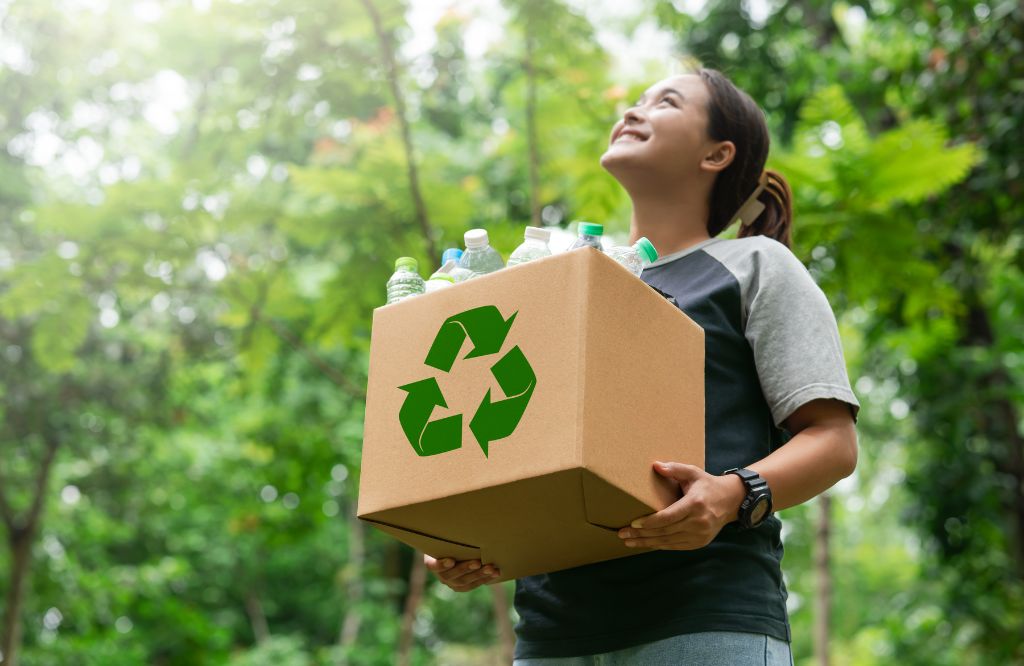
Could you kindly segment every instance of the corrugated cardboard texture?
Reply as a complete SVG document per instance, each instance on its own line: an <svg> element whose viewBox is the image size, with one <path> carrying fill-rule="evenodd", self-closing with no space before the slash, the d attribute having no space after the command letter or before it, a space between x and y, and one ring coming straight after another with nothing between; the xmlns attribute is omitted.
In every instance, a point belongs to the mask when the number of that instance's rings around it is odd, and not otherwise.
<svg viewBox="0 0 1024 666"><path fill-rule="evenodd" d="M637 553L623 546L613 529L675 501L679 488L654 473L650 464L657 459L704 465L703 331L680 311L608 257L592 249L583 249L520 265L451 288L377 309L374 315L358 514L392 535L436 557L477 558L500 566L504 580ZM510 436L490 442L486 456L468 424L489 387L494 401L505 397L489 368L517 344L536 375L536 387L519 424ZM518 313L498 354L463 359L475 347L468 338L449 373L425 365L424 360L442 323L452 315L486 305L496 306L504 319ZM397 387L434 377L449 407L435 407L430 420L463 413L462 448L428 457L416 454L397 418L408 393Z"/></svg>
<svg viewBox="0 0 1024 666"><path fill-rule="evenodd" d="M652 470L653 461L676 461L704 467L704 333L700 327L640 280L630 279L632 275L608 257L598 254L590 265L584 326L585 348L585 381L581 414L584 467L651 507L664 507L677 499L678 487ZM602 524L612 524L612 520L597 520Z"/></svg>
<svg viewBox="0 0 1024 666"><path fill-rule="evenodd" d="M360 514L496 485L527 476L535 476L579 465L575 396L580 394L577 347L581 322L579 277L583 268L582 260L563 261L554 256L488 275L443 290L380 308L374 311L359 506ZM468 425L489 387L495 400L504 396L489 368L514 345L519 345L537 377L537 384L522 419L512 436L492 443L486 457ZM463 447L448 453L420 458L408 442L397 417L407 393L397 387L428 377L436 377L449 408L436 407L431 419L463 413ZM518 312L500 353L473 359L463 358L474 347L468 338L456 363L448 374L423 363L441 324L452 315L485 305L495 305L506 319Z"/></svg>

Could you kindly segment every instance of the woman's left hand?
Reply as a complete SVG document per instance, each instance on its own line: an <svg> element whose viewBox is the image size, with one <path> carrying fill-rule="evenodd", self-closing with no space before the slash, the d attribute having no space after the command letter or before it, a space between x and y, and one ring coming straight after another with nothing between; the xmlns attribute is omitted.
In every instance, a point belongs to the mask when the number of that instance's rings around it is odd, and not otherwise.
<svg viewBox="0 0 1024 666"><path fill-rule="evenodd" d="M683 491L683 497L668 507L656 513L636 520L628 527L620 529L618 533L628 547L664 549L669 550L694 550L708 545L717 535L725 524L737 519L738 509L746 494L742 480L734 474L714 476L696 466L671 462L666 463L656 462L653 467L658 473L677 482Z"/></svg>

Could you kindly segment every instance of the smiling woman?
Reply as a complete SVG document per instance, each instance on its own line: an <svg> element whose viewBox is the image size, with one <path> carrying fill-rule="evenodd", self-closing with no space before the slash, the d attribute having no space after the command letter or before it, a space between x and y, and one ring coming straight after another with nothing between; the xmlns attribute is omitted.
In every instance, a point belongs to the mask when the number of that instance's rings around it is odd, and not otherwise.
<svg viewBox="0 0 1024 666"><path fill-rule="evenodd" d="M782 570L781 522L771 512L806 502L852 472L858 457L854 421L859 405L849 385L835 319L826 298L788 247L792 214L790 189L780 174L763 171L770 141L762 110L718 71L702 69L693 74L672 77L651 86L614 126L601 163L627 191L632 201L631 241L646 235L663 255L643 271L642 280L675 298L680 308L705 330L706 470L677 462L651 461L653 470L677 483L683 497L670 506L618 530L626 546L651 550L634 556L518 580L515 601L519 616L515 663L520 666L544 664L791 664L790 632ZM738 238L728 241L717 236L738 219Z"/></svg>

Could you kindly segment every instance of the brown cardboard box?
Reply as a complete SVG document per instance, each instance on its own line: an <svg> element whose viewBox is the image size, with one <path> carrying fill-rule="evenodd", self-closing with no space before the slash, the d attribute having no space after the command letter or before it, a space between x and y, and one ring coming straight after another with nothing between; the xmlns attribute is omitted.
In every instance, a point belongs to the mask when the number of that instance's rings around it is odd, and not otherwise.
<svg viewBox="0 0 1024 666"><path fill-rule="evenodd" d="M374 311L358 516L408 544L435 557L480 560L500 566L504 580L635 554L637 550L624 547L615 530L678 499L678 486L654 473L651 462L661 459L704 466L704 331L663 297L604 254L585 248L516 266L446 289L379 308Z"/></svg>

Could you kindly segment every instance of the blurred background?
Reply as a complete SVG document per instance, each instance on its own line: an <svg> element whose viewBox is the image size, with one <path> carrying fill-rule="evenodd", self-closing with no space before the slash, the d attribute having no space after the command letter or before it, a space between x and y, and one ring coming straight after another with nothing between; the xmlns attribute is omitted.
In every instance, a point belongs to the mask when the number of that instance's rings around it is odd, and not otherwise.
<svg viewBox="0 0 1024 666"><path fill-rule="evenodd" d="M512 584L458 595L424 574L411 550L355 520L371 316L398 255L415 256L426 276L469 227L484 227L506 257L529 224L568 231L575 220L598 221L624 239L629 200L598 164L612 124L646 86L695 62L721 69L764 107L774 137L770 164L791 179L796 199L794 249L829 297L841 327L850 373L861 402L859 468L825 496L781 514L796 664L1024 664L1024 184L1024 6L1017 2L752 0L619 3L612 0L291 0L0 0L0 534L0 659L5 666L67 664L488 664L508 659Z"/></svg>

